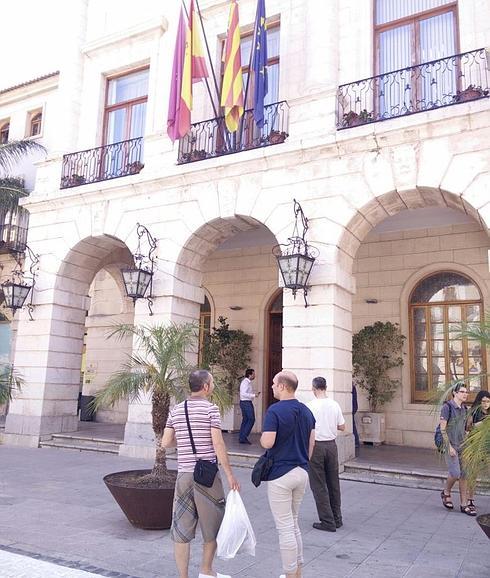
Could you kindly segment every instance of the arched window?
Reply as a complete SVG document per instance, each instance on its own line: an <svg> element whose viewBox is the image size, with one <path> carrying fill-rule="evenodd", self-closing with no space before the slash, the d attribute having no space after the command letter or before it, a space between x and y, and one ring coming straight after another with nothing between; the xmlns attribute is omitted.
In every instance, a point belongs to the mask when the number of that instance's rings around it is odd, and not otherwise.
<svg viewBox="0 0 490 578"><path fill-rule="evenodd" d="M9 136L10 122L6 122L1 125L0 130L0 144L5 144L8 142Z"/></svg>
<svg viewBox="0 0 490 578"><path fill-rule="evenodd" d="M203 357L206 341L210 334L211 330L211 305L206 295L204 302L201 306L200 311L199 334L199 340L198 363L200 367L203 362Z"/></svg>
<svg viewBox="0 0 490 578"><path fill-rule="evenodd" d="M40 134L41 133L42 119L42 112L38 112L34 114L33 114L30 121L30 129L29 136L36 136Z"/></svg>
<svg viewBox="0 0 490 578"><path fill-rule="evenodd" d="M473 341L460 336L463 323L480 323L483 313L483 303L479 288L467 277L457 272L441 272L429 276L420 281L411 294L409 306L411 339L411 365L412 399L415 402L427 401L436 388L457 379L472 376L481 376L468 382L468 388L471 393L477 391L484 385L486 366L484 352L480 341Z"/></svg>

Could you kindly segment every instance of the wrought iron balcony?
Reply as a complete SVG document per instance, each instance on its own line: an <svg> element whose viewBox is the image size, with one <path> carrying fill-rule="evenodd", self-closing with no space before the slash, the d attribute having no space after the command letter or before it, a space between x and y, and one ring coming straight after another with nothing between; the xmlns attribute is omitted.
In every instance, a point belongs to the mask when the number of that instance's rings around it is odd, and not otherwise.
<svg viewBox="0 0 490 578"><path fill-rule="evenodd" d="M476 50L421 64L339 86L337 98L337 126L338 130L448 106L464 102L485 98L490 95L490 54L482 48Z"/></svg>
<svg viewBox="0 0 490 578"><path fill-rule="evenodd" d="M262 129L257 127L253 118L253 109L245 110L240 127L235 133L229 133L225 124L224 116L192 124L190 132L179 141L178 164L184 164L205 159L278 144L284 142L288 136L288 114L289 108L286 101L281 101L264 107L264 125Z"/></svg>
<svg viewBox="0 0 490 578"><path fill-rule="evenodd" d="M140 137L95 148L64 155L60 188L63 189L112 179L139 173L144 166L142 162L143 138Z"/></svg>
<svg viewBox="0 0 490 578"><path fill-rule="evenodd" d="M20 253L25 252L27 240L29 217L29 213L24 207L17 207L10 210L0 210L0 253L9 253L7 252Z"/></svg>

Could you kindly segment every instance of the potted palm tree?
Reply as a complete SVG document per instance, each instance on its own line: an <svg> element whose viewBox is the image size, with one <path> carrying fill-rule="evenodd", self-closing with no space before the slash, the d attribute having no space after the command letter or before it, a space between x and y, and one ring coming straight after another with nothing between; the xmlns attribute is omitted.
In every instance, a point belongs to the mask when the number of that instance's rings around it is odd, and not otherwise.
<svg viewBox="0 0 490 578"><path fill-rule="evenodd" d="M97 393L93 402L94 409L113 405L122 399L137 400L144 395L151 397L152 411L152 425L155 436L156 451L154 464L152 469L125 471L112 473L104 477L104 482L130 522L137 527L145 529L165 529L171 526L173 496L176 477L176 472L167 469L165 449L161 447L161 441L168 416L172 398L182 399L186 391L185 385L189 368L185 356L197 343L197 328L193 323L148 326L118 325L107 337L121 339L133 335L135 349L121 369L112 375L102 390Z"/></svg>

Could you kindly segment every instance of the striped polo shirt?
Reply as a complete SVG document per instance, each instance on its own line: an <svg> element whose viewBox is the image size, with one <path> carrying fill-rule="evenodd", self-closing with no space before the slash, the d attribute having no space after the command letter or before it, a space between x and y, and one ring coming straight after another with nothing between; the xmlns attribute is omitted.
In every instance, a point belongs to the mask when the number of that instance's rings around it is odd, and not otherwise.
<svg viewBox="0 0 490 578"><path fill-rule="evenodd" d="M198 397L190 397L187 404L191 429L198 458L206 460L217 460L211 437L211 428L221 429L221 419L218 407L204 398ZM193 455L184 408L184 401L173 407L169 415L166 426L174 429L177 445L178 472L193 472L197 458Z"/></svg>

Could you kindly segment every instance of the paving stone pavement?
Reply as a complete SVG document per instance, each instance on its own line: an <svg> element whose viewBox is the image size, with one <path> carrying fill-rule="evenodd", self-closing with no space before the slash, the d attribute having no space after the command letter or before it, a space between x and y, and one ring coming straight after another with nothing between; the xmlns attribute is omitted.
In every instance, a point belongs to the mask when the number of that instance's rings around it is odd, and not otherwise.
<svg viewBox="0 0 490 578"><path fill-rule="evenodd" d="M81 453L68 450L18 448L0 445L0 578L87 578L91 576L111 576L115 578L177 578L169 531L145 531L134 528L128 523L102 482L103 475L116 471L149 467L149 462L105 454ZM438 492L408 488L342 481L344 526L335 533L318 532L311 527L317 516L311 493L307 492L302 506L300 519L305 551L304 578L436 578L489 578L488 540L473 518L460 514L455 494L456 509L451 513L442 507ZM240 556L232 561L216 561L216 569L237 578L277 578L281 572L277 536L269 509L264 485L257 489L251 485L249 469L237 468L236 473L242 484L242 496L257 536L256 557ZM200 538L192 549L190 578L198 578ZM490 511L490 497L477 497L481 511Z"/></svg>

